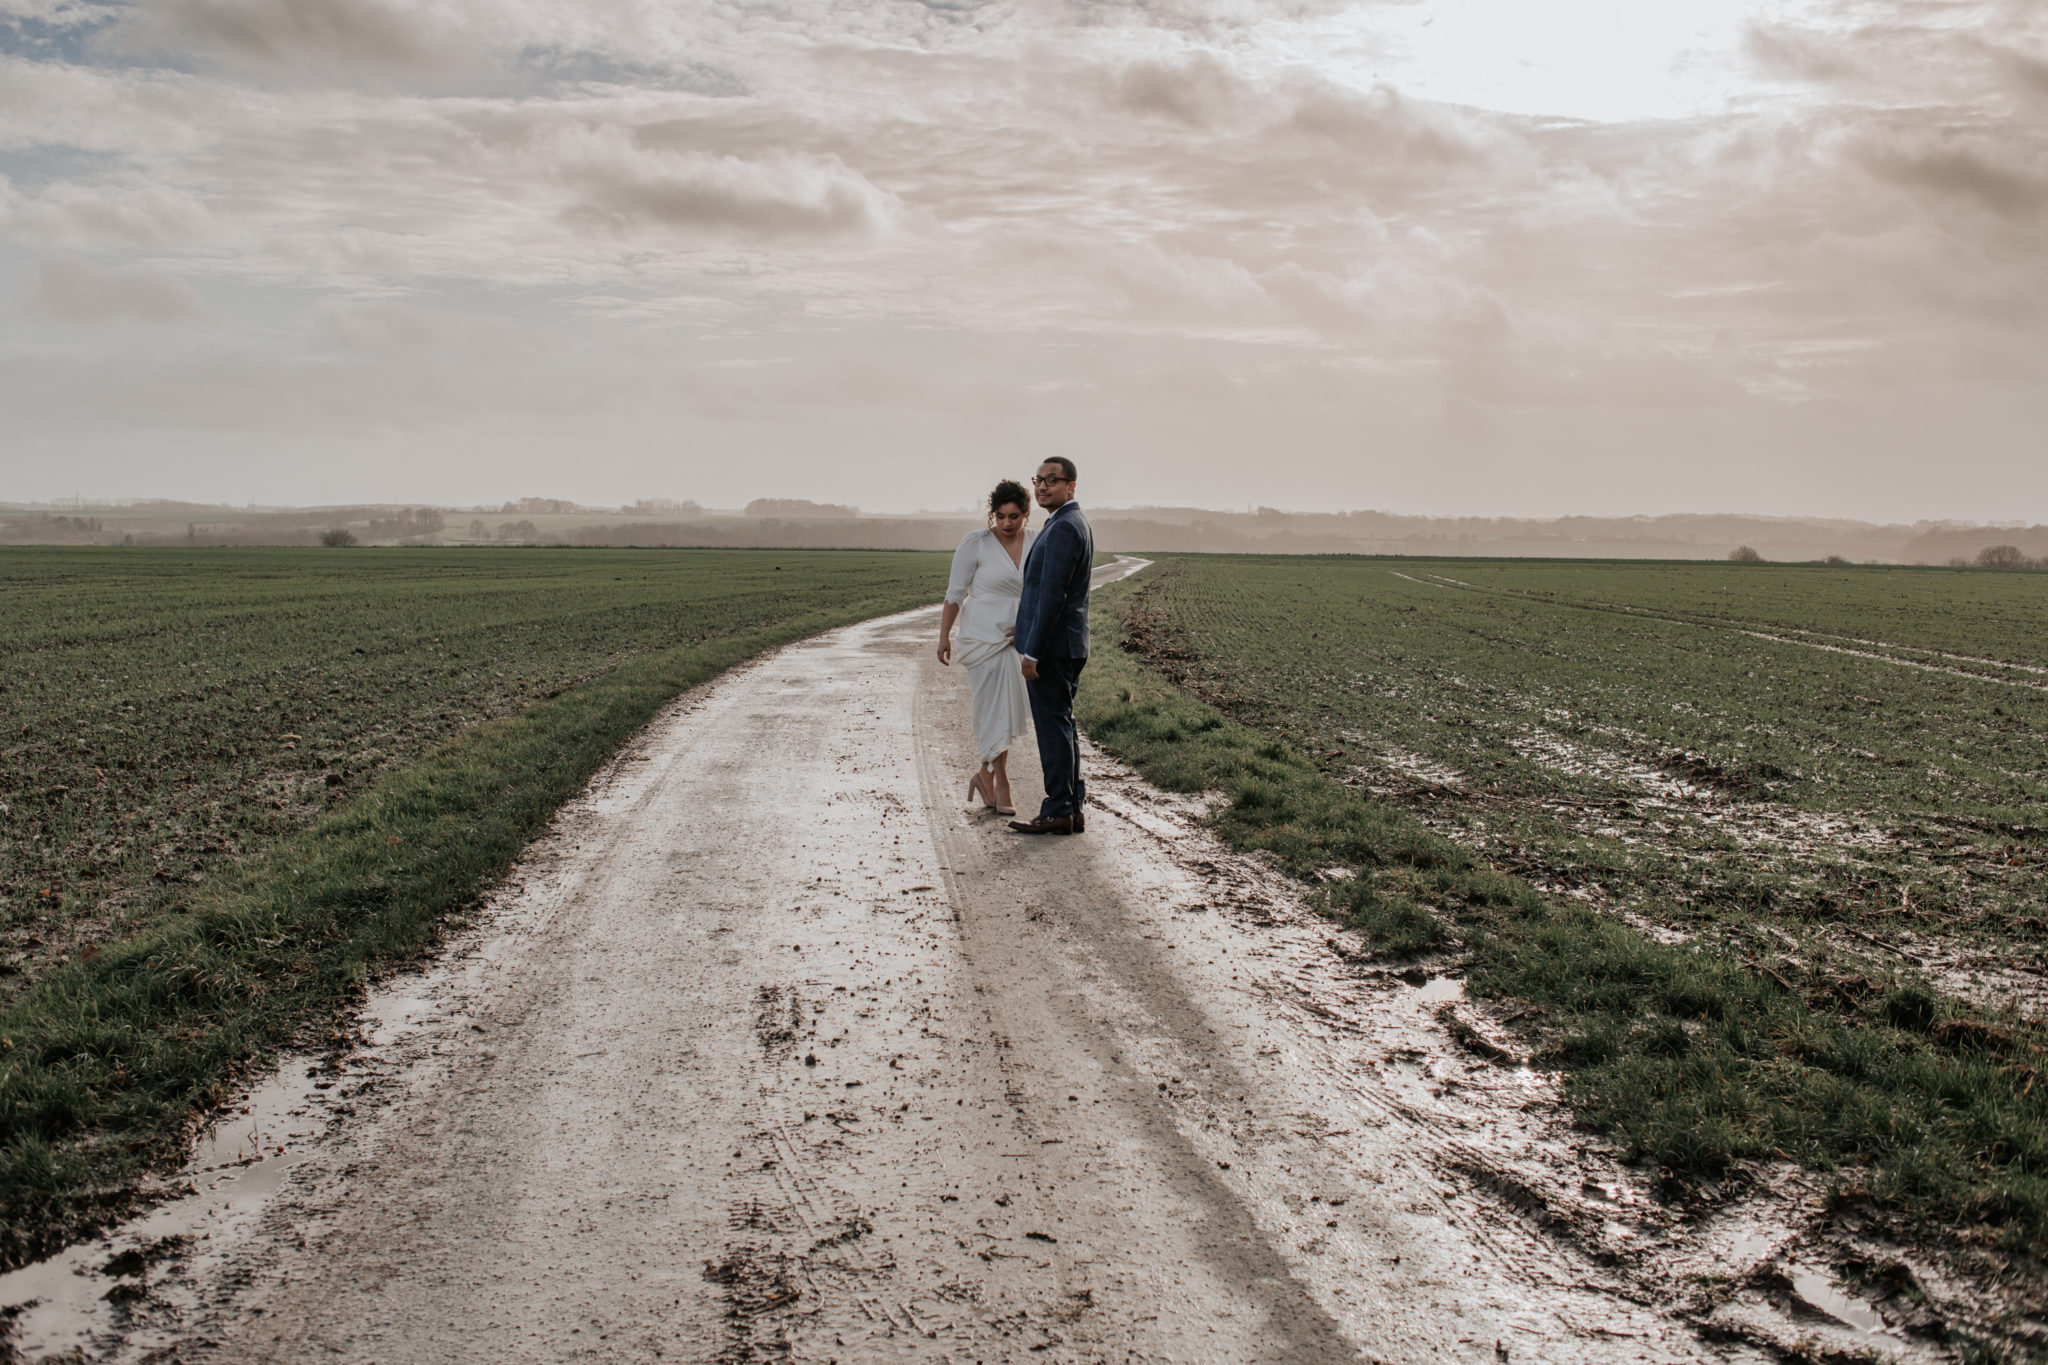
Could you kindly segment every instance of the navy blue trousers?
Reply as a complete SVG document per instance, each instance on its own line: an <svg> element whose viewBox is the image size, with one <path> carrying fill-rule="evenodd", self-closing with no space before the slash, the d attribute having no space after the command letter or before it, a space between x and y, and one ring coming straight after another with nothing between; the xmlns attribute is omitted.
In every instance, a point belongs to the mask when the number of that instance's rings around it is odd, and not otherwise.
<svg viewBox="0 0 2048 1365"><path fill-rule="evenodd" d="M1047 817L1069 817L1082 810L1086 787L1081 775L1078 735L1073 714L1073 703L1085 659L1050 658L1037 660L1037 678L1027 680L1027 691L1042 769L1045 792L1040 814Z"/></svg>

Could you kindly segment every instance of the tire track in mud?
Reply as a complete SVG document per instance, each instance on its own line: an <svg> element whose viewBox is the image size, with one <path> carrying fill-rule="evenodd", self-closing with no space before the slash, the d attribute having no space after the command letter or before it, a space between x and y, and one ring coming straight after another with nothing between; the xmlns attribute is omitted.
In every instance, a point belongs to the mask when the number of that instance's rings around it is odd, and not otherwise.
<svg viewBox="0 0 2048 1365"><path fill-rule="evenodd" d="M1480 1344L1539 1359L1596 1359L1608 1354L1599 1339L1659 1340L1666 1353L1688 1354L1684 1330L1650 1313L1618 1327L1611 1303L1589 1305L1597 1333L1574 1326L1553 1291L1648 1301L1601 1268L1618 1259L1554 1207L1585 1204L1563 1192L1608 1164L1574 1162L1549 1121L1515 1123L1531 1107L1548 1111L1546 1077L1499 1072L1450 1052L1434 1014L1456 995L1455 983L1439 979L1419 990L1379 972L1368 986L1327 941L1332 929L1258 864L1213 850L1204 863L1243 880L1251 895L1206 914L1199 934L1234 957L1271 959L1273 965L1206 984L1225 1001L1237 993L1231 1028L1253 1032L1248 1051L1269 1059L1257 1122L1232 1129L1238 1162L1305 1272L1389 1358L1416 1358ZM1140 805L1150 793L1125 773L1120 794L1103 798L1171 855L1200 837L1193 830L1161 830ZM1367 1226L1326 1235L1313 1225L1324 1213L1364 1205ZM1185 1122L1211 1122L1220 1106L1212 1098ZM1532 1212L1545 1237L1526 1236ZM1321 1218L1327 1230L1354 1218Z"/></svg>
<svg viewBox="0 0 2048 1365"><path fill-rule="evenodd" d="M1664 1361L1721 1355L1630 1285L1639 1245L1671 1230L1601 1153L1561 1142L1545 1079L1456 1054L1431 1012L1453 996L1358 966L1284 880L1210 841L1193 805L1162 796L1091 751L1092 828L1079 839L1019 839L957 797L972 752L962 678L929 658L933 611L837 631L736 671L664 714L524 860L522 877L438 968L381 994L371 1013L415 1022L345 1064L329 1131L295 1151L279 1192L91 1340L91 1359L141 1359L167 1346L190 1361L1449 1361ZM1019 792L1037 788L1034 756L1015 753Z"/></svg>
<svg viewBox="0 0 2048 1365"><path fill-rule="evenodd" d="M1237 1253L1271 1254L1363 1359L1630 1359L1651 1344L1666 1358L1712 1353L1605 1267L1619 1259L1582 1225L1603 1226L1582 1194L1596 1175L1624 1199L1627 1185L1606 1159L1567 1152L1542 1077L1493 1078L1450 1053L1433 1013L1445 997L1378 973L1372 986L1329 943L1331 925L1308 910L1286 879L1223 850L1199 828L1200 804L1164 797L1091 749L1091 832L1041 850L973 817L954 831L952 865L998 869L953 892L969 953L1001 993L992 1009L1038 1052L1057 1039L1082 1040L1107 1071L1135 1079L1122 1093L1145 1112L1132 1126L1153 1146L1144 1165L1217 1189L1236 1217L1227 1242ZM969 736L952 716L959 702L927 682L928 792L944 792ZM1449 1086L1484 1093L1491 1108L1513 1107L1507 1123L1442 1105ZM1010 872L1026 859L1052 863L1050 879ZM1394 1051L1406 1053L1418 1074L1382 1067ZM1569 1240L1527 1237L1527 1216Z"/></svg>

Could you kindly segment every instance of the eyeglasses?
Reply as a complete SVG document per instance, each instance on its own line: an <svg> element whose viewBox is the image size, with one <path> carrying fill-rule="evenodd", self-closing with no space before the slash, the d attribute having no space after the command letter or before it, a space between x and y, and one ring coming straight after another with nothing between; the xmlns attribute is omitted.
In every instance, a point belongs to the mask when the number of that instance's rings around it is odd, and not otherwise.
<svg viewBox="0 0 2048 1365"><path fill-rule="evenodd" d="M1072 481L1064 476L1048 476L1034 475L1031 481L1034 487L1048 487Z"/></svg>

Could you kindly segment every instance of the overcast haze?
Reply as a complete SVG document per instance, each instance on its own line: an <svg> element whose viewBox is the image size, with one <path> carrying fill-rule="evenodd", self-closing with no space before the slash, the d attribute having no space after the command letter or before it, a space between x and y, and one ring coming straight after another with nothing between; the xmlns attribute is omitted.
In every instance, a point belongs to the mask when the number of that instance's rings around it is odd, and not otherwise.
<svg viewBox="0 0 2048 1365"><path fill-rule="evenodd" d="M1084 464L1084 502L1527 515L1723 510L1865 517L2048 520L2048 7L2037 0L1510 0L1137 2L477 0L0 0L0 499L153 495L286 504L365 500L465 504L538 494L605 504L658 495L732 506L757 496L805 496L886 511L959 505L1053 451Z"/></svg>

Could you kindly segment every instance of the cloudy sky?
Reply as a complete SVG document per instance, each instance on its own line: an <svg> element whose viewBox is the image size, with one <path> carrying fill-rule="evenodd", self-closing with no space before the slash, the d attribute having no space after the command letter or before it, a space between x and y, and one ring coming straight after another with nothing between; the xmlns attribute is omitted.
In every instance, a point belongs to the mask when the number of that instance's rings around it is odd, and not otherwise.
<svg viewBox="0 0 2048 1365"><path fill-rule="evenodd" d="M174 496L272 503L691 497L717 505L795 494L889 510L958 506L1053 451L1084 465L1083 501L1535 515L1730 510L1872 517L2048 520L2048 6L2039 0L149 0L145 0L0 0L0 498Z"/></svg>

